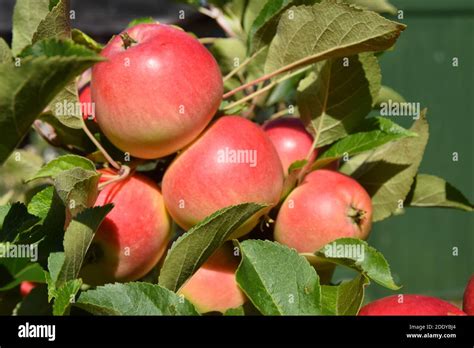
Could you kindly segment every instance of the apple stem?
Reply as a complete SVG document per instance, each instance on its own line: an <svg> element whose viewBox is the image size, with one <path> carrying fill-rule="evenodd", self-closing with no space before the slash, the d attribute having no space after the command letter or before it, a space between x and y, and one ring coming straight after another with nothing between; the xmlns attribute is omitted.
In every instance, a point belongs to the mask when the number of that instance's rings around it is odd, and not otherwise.
<svg viewBox="0 0 474 348"><path fill-rule="evenodd" d="M257 96L262 94L269 90L278 84L286 80L291 78L296 75L307 69L308 68L304 68L299 70L295 72L284 76L270 83L264 87L250 94L245 97L230 104L223 108L224 111L232 109L234 107L254 98ZM239 91L248 87L252 85L247 84L243 85L224 95L223 98L225 99L228 94L238 89ZM240 87L244 87L245 85L245 88L240 88ZM264 80L259 81L260 82Z"/></svg>
<svg viewBox="0 0 474 348"><path fill-rule="evenodd" d="M105 149L100 143L94 136L87 127L84 121L82 123L82 128L86 134L89 138L103 155L105 158L115 169L120 170L123 166L116 162L108 153Z"/></svg>
<svg viewBox="0 0 474 348"><path fill-rule="evenodd" d="M211 5L209 9L208 9L204 7L199 7L198 11L203 14L215 20L217 23L228 36L233 38L238 37L226 19L222 11L216 7Z"/></svg>
<svg viewBox="0 0 474 348"><path fill-rule="evenodd" d="M131 37L130 36L129 34L125 32L126 33L120 34L120 36L123 42L123 46L125 50L126 50L132 46L134 44L138 43L136 40Z"/></svg>
<svg viewBox="0 0 474 348"><path fill-rule="evenodd" d="M122 165L118 175L109 180L99 184L98 187L99 191L104 189L107 185L118 182L122 180L123 180L129 176L131 172L131 168L129 166L123 165Z"/></svg>
<svg viewBox="0 0 474 348"><path fill-rule="evenodd" d="M262 48L253 54L252 56L247 58L240 64L230 72L223 78L224 83L225 82L242 69L246 66L257 56L266 48L264 47L262 47Z"/></svg>

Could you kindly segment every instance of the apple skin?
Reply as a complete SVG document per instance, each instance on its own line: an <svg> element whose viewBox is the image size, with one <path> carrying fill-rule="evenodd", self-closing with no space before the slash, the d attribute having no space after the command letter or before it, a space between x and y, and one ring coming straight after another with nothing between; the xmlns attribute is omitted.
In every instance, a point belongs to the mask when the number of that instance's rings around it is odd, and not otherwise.
<svg viewBox="0 0 474 348"><path fill-rule="evenodd" d="M284 176L281 163L277 153L271 142L261 128L252 122L240 116L225 116L220 118L208 128L204 134L175 159L164 175L162 187L165 204L174 221L184 229L187 230L217 210L233 205L250 202L263 203L274 205L278 203L282 192ZM249 150L256 155L256 161L254 167L251 161L244 163L233 163L223 160L222 154L226 150ZM237 238L249 232L258 222L259 218L270 210L271 206L256 214L234 232L231 238Z"/></svg>
<svg viewBox="0 0 474 348"><path fill-rule="evenodd" d="M372 302L362 307L358 315L361 316L378 316L389 315L396 316L400 315L413 316L436 316L459 315L467 315L465 313L455 306L447 302L437 298L428 296L419 295L403 294L403 303L399 303L399 295L393 295Z"/></svg>
<svg viewBox="0 0 474 348"><path fill-rule="evenodd" d="M27 296L37 285L36 283L28 281L22 281L20 284L20 293L23 298Z"/></svg>
<svg viewBox="0 0 474 348"><path fill-rule="evenodd" d="M82 88L79 94L79 101L81 105L82 116L84 120L94 120L95 123L96 121L95 116L94 118L88 113L89 109L89 104L90 106L92 102L91 95L91 89L90 84L88 84Z"/></svg>
<svg viewBox="0 0 474 348"><path fill-rule="evenodd" d="M165 24L139 24L114 37L106 46L101 54L107 61L94 65L92 72L91 87L92 99L96 106L96 115L97 121L103 132L116 147L136 157L147 159L158 158L171 154L191 143L207 126L221 103L223 90L222 76L214 58L200 42L185 32ZM126 33L137 42L125 50L121 36Z"/></svg>
<svg viewBox="0 0 474 348"><path fill-rule="evenodd" d="M463 304L463 310L469 315L473 316L474 314L474 274L470 279L467 285L464 293Z"/></svg>
<svg viewBox="0 0 474 348"><path fill-rule="evenodd" d="M295 249L301 253L314 253L333 240L346 237L367 239L371 229L372 219L372 210L371 199L362 186L353 179L343 174L330 170L322 169L311 172L307 175L301 185L292 191L282 204L275 223L274 237L276 241ZM349 215L352 214L359 218L358 224L356 218Z"/></svg>
<svg viewBox="0 0 474 348"><path fill-rule="evenodd" d="M232 248L228 245L224 245L215 252L188 280L178 292L191 302L200 313L215 312L224 312L230 309L241 306L248 300L237 284L235 274L239 264L239 258L233 255Z"/></svg>
<svg viewBox="0 0 474 348"><path fill-rule="evenodd" d="M293 117L283 117L273 120L267 121L262 127L277 151L283 166L285 176L288 175L288 170L291 164L299 160L304 160L312 149L314 137L305 129L304 125L300 119ZM317 155L317 148L312 153L309 160L313 162Z"/></svg>
<svg viewBox="0 0 474 348"><path fill-rule="evenodd" d="M109 184L100 192L95 205L102 206L113 202L114 207L106 217L100 226L91 245L92 254L87 255L81 275L86 283L92 285L100 285L116 281L120 282L133 281L139 279L148 273L158 262L164 253L170 239L171 231L171 224L158 186L151 180L138 174L134 174L125 180ZM99 170L103 174L114 174L108 170ZM106 181L102 175L101 182Z"/></svg>

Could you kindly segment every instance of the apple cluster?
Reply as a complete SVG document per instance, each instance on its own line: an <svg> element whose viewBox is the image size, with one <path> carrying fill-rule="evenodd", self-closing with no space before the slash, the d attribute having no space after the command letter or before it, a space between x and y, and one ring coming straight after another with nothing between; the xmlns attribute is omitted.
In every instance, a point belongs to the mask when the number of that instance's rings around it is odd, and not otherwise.
<svg viewBox="0 0 474 348"><path fill-rule="evenodd" d="M95 105L96 121L104 134L119 150L141 159L154 159L178 153L166 171L160 186L145 176L134 173L123 180L106 185L99 195L96 205L113 203L114 207L98 230L81 275L86 283L96 285L113 282L124 282L140 279L153 269L163 257L173 237L173 221L185 231L216 211L229 206L249 202L267 203L268 207L249 219L233 233L230 239L241 238L257 228L263 216L274 216L273 239L303 254L313 254L333 240L344 237L368 239L372 223L372 208L370 196L357 181L339 172L337 162L332 163L326 168L313 171L301 178L294 189L288 190L285 185L291 173L290 166L297 161L305 160L311 164L317 157L320 149L313 149L314 138L299 119L287 116L260 125L238 115L216 115L222 101L223 83L219 67L214 58L198 40L178 28L161 24L138 24L115 36L101 52L106 61L94 65L90 84L80 94L81 103L92 101ZM191 301L200 312L221 312L244 305L246 297L237 284L235 276L240 257L227 242L212 255L178 292ZM461 311L428 297L406 295L402 306L395 298L386 298L368 305L361 310L362 315L389 314L457 314ZM103 168L101 180L105 182L117 173ZM472 311L472 289L468 306ZM314 264L317 269L325 266Z"/></svg>

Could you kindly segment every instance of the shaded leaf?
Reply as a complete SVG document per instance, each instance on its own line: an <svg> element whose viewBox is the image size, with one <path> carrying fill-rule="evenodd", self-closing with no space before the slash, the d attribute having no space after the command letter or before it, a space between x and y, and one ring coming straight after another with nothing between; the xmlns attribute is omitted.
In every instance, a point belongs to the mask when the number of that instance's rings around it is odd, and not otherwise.
<svg viewBox="0 0 474 348"><path fill-rule="evenodd" d="M123 284L116 283L98 287L94 290L83 291L75 305L96 315L199 315L191 303L184 298L161 286L147 283L134 282Z"/></svg>
<svg viewBox="0 0 474 348"><path fill-rule="evenodd" d="M474 207L462 193L457 189L443 179L436 176L425 174L418 174L412 187L410 192L405 201L405 206L424 207L436 207L453 208L468 211L473 211Z"/></svg>
<svg viewBox="0 0 474 348"><path fill-rule="evenodd" d="M175 241L167 254L160 273L159 284L173 291L177 291L184 283L232 234L232 233L257 212L266 207L264 204L250 203L245 203L222 209L209 216L188 231Z"/></svg>
<svg viewBox="0 0 474 348"><path fill-rule="evenodd" d="M360 274L353 279L334 286L324 285L321 286L322 302L322 310L324 315L356 315L361 307L364 297L365 289L369 283L368 278L361 274Z"/></svg>

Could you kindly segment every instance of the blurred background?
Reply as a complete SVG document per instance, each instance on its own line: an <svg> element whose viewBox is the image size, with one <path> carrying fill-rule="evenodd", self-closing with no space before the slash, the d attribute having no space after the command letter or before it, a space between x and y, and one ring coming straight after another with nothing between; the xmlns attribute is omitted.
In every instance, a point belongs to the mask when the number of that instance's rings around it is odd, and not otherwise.
<svg viewBox="0 0 474 348"><path fill-rule="evenodd" d="M470 201L474 201L474 105L474 4L474 0L389 0L402 12L403 18L390 17L409 26L401 36L394 51L388 52L381 57L383 84L391 87L400 93L410 102L420 102L423 107L427 107L430 126L430 138L420 172L441 176L464 193ZM369 242L386 256L398 283L404 285L400 292L433 295L456 301L460 300L468 278L474 271L474 214L444 209L418 209L410 208L403 214L376 224ZM72 24L104 44L112 35L120 32L132 19L151 16L160 22L175 23L201 37L224 36L213 21L181 3L162 0L71 0L76 18ZM0 35L9 41L11 37L11 15L15 0L0 0ZM393 293L373 284L367 291L367 301ZM399 117L396 121L406 127L412 122ZM335 279L342 279L348 275L344 272L338 272ZM185 10L185 20L178 19L179 10ZM453 67L453 58L458 58L459 66ZM453 161L453 153L458 153L458 161Z"/></svg>

